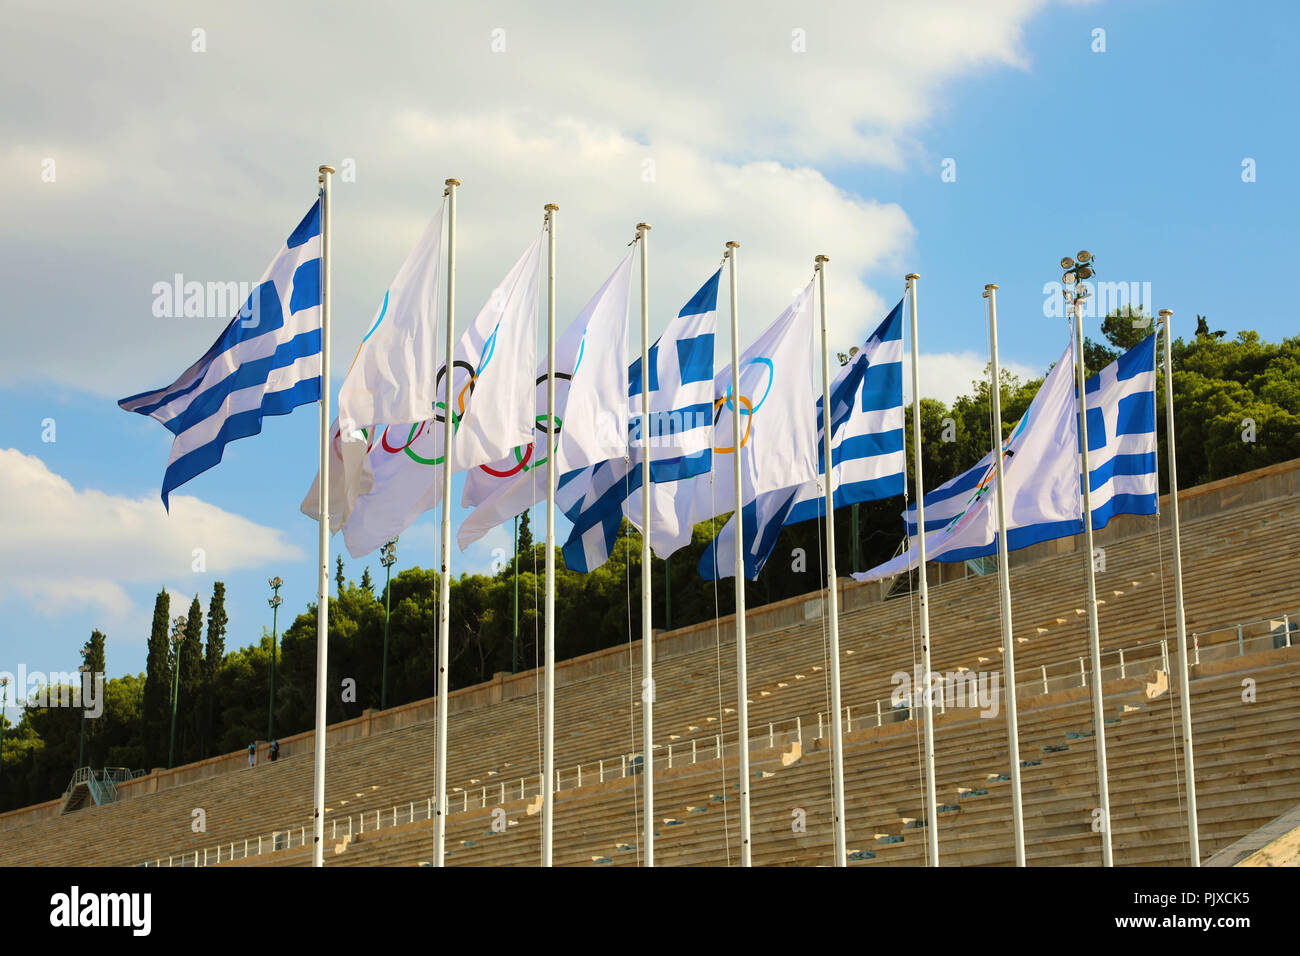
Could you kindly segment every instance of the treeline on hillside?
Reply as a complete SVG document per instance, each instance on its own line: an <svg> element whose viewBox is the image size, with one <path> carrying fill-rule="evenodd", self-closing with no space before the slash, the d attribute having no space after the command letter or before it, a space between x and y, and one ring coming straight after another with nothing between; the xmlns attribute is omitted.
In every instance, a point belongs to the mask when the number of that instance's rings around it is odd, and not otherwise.
<svg viewBox="0 0 1300 956"><path fill-rule="evenodd" d="M255 642L225 651L224 584L215 584L205 623L197 596L185 615L172 619L169 595L159 592L151 630L146 673L107 680L103 717L83 722L77 709L26 706L16 727L3 721L0 810L54 798L66 787L84 744L83 766L166 767L169 751L173 678L179 686L175 755L178 764L236 750L267 735L270 692L271 635L265 629ZM1269 344L1250 331L1229 339L1200 322L1198 335L1173 343L1179 482L1183 488L1300 457L1300 336ZM516 555L493 574L462 575L451 582L451 688L489 680L494 673L534 667L539 660L545 551L522 516ZM557 553L557 655L559 660L633 641L640 635L640 538L627 523L609 562L590 574L571 573ZM354 717L380 704L385 594L375 589L367 566L358 584L345 579L340 559L330 608L329 721ZM416 566L392 577L388 701L390 707L434 695L438 574ZM930 398L920 402L924 474L931 488L974 464L991 447L988 381L979 381L950 407ZM653 558L653 625L681 627L733 611L732 584L707 582L696 573L700 556L727 515L696 527L692 544L666 562ZM281 634L276 680L275 734L281 737L311 729L314 719L316 622L312 603ZM745 585L751 607L814 590L822 580L823 522L811 521L784 530L760 579ZM836 511L837 564L842 574L887 560L902 542L900 497ZM1103 322L1104 343L1086 343L1087 368L1095 372L1151 331L1149 316L1112 313ZM1043 378L1022 381L1004 370L1000 384L1004 436L1028 407ZM96 630L82 652L86 666L105 672L104 635ZM1163 381L1157 389L1161 484L1166 491ZM909 486L913 486L910 417L907 431ZM344 695L344 681L355 682L355 695ZM177 653L169 640L174 630L180 637ZM854 513L859 543L854 556Z"/></svg>

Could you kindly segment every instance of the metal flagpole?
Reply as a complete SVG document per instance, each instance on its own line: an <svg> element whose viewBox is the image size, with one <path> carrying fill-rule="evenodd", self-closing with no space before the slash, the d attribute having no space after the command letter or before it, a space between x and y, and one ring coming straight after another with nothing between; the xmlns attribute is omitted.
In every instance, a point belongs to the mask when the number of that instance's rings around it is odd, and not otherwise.
<svg viewBox="0 0 1300 956"><path fill-rule="evenodd" d="M1185 771L1188 801L1188 815L1190 866L1200 867L1199 838L1189 686L1189 681L1180 543L1180 525L1176 469L1172 374L1172 356L1171 323L1173 311L1166 309L1159 312L1163 327L1166 412L1166 432L1169 478L1169 504L1173 534L1173 555L1176 610L1176 629L1179 659L1179 688Z"/></svg>
<svg viewBox="0 0 1300 956"><path fill-rule="evenodd" d="M642 673L644 800L644 866L654 867L653 707L655 700L655 686L652 674L653 662L651 553L650 544L650 475L649 356L648 263L647 234L652 226L643 222L637 225L637 236L640 242L641 288L641 408L642 494L641 553Z"/></svg>
<svg viewBox="0 0 1300 956"><path fill-rule="evenodd" d="M558 452L553 412L555 400L555 213L559 207L555 203L544 206L548 240L547 329L547 409L550 449L547 457L546 480L546 534L545 653L544 776L541 866L552 866L554 771L554 724L555 662L554 649L555 623L554 619L555 589L555 495L556 487L555 464Z"/></svg>
<svg viewBox="0 0 1300 956"><path fill-rule="evenodd" d="M996 468L996 500L998 524L998 563L1004 655L1004 681L1007 706L1008 733L1011 769L1013 823L1016 865L1025 867L1025 850L1018 732L1012 615L1010 597L1003 459L1003 441L1001 432L1000 377L997 345L996 284L986 284L984 296L989 300L989 325L991 368L992 376L990 394L994 432L994 460Z"/></svg>
<svg viewBox="0 0 1300 956"><path fill-rule="evenodd" d="M815 259L815 270L818 282L823 383L823 464L825 479L826 548L830 658L830 672L833 787L834 866L847 867L844 781L843 736L841 695L837 576L835 556L833 477L831 435L830 378L827 333L825 285L825 264L830 258L819 254ZM736 548L739 555L741 539L738 535ZM735 387L733 394L740 394Z"/></svg>
<svg viewBox="0 0 1300 956"><path fill-rule="evenodd" d="M438 621L437 674L437 708L435 790L434 866L445 866L448 702L449 698L449 614L451 535L451 492L453 461L454 414L453 391L455 300L456 199L460 180L452 178L445 181L445 193L448 203L447 315L446 320L444 369L442 503Z"/></svg>
<svg viewBox="0 0 1300 956"><path fill-rule="evenodd" d="M511 673L517 673L518 669L518 571L519 551L518 547L519 539L518 527L520 522L517 514L514 520L514 562L513 575L514 579L513 610L512 666Z"/></svg>
<svg viewBox="0 0 1300 956"><path fill-rule="evenodd" d="M925 750L926 806L927 844L930 866L938 866L937 806L935 772L935 747L931 669L930 630L928 608L928 582L926 576L926 552L920 411L919 356L916 287L919 274L911 273L906 276L910 315L914 464L916 496L917 548L923 691L923 715Z"/></svg>
<svg viewBox="0 0 1300 956"><path fill-rule="evenodd" d="M726 244L726 255L729 265L731 335L732 352L731 383L733 434L733 460L735 515L737 522L734 566L735 612L738 694L738 742L741 850L742 867L752 866L750 811L750 793L746 641L744 574L743 496L741 463L741 428L739 406L739 343L736 259L739 242L729 240Z"/></svg>
<svg viewBox="0 0 1300 956"><path fill-rule="evenodd" d="M1085 290L1074 298L1074 335L1080 454L1082 478L1083 523L1085 539L1085 563L1087 571L1090 651L1093 679L1092 696L1100 804L1103 866L1113 866L1110 826L1110 813L1099 632L1094 561L1094 549L1090 502L1090 477L1089 466L1082 323L1082 304L1086 294Z"/></svg>
<svg viewBox="0 0 1300 956"><path fill-rule="evenodd" d="M330 411L330 344L329 325L331 298L331 176L336 170L331 166L321 165L318 172L321 207L321 328L322 332L319 465L318 591L316 713L314 752L314 774L313 867L323 867L324 814L325 810L325 757L327 732L326 713L327 686L329 571L330 547L329 489Z"/></svg>

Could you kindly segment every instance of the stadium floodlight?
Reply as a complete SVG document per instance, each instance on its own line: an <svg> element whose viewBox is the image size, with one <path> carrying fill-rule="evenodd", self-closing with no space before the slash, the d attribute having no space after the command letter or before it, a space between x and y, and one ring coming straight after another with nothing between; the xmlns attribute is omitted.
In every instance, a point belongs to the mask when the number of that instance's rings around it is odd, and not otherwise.
<svg viewBox="0 0 1300 956"><path fill-rule="evenodd" d="M172 709L168 764L168 770L174 766L174 750L179 691L180 653L180 648L184 638L184 631L187 624L187 616L177 616L174 620L170 640L175 656L173 669Z"/></svg>
<svg viewBox="0 0 1300 956"><path fill-rule="evenodd" d="M282 578L275 576L268 579L268 585L273 591L272 597L268 599L268 604L273 610L273 623L270 676L270 699L268 717L268 724L267 741L274 741L274 718L276 671L278 652L278 608L284 600L279 596L278 591L283 584Z"/></svg>
<svg viewBox="0 0 1300 956"><path fill-rule="evenodd" d="M1062 259L1063 281L1069 286L1074 278L1074 290L1064 289L1063 296L1074 318L1072 336L1074 340L1076 389L1080 406L1084 406L1083 396L1086 391L1086 373L1084 357L1083 308L1085 300L1092 294L1085 281L1095 276L1095 261L1088 249L1077 252L1077 266L1067 257ZM1099 811L1103 822L1102 839L1103 866L1109 867L1114 865L1109 824L1111 818L1107 760L1105 748L1105 713L1100 680L1094 680L1092 692L1093 725L1096 731L1097 777L1099 781ZM1092 520L1087 415L1080 414L1078 423L1082 480L1083 525L1085 538L1083 552L1086 556L1093 554L1093 527ZM1087 560L1089 644L1093 675L1101 673L1099 630L1098 626L1095 569L1092 560Z"/></svg>
<svg viewBox="0 0 1300 956"><path fill-rule="evenodd" d="M396 555L397 537L382 545L380 561L386 570L385 597L385 620L383 650L381 670L381 710L386 709L387 669L389 635L391 567L396 562Z"/></svg>
<svg viewBox="0 0 1300 956"><path fill-rule="evenodd" d="M1091 293L1085 282L1095 275L1095 264L1092 254L1086 250L1080 250L1077 255L1077 260L1068 256L1060 258L1060 264L1063 270L1062 283L1066 287L1063 291L1063 298L1076 314L1080 313L1083 302Z"/></svg>
<svg viewBox="0 0 1300 956"><path fill-rule="evenodd" d="M10 681L9 676L0 677L0 770L3 766L3 744L4 734L6 727L6 718L4 713L7 697L7 691Z"/></svg>

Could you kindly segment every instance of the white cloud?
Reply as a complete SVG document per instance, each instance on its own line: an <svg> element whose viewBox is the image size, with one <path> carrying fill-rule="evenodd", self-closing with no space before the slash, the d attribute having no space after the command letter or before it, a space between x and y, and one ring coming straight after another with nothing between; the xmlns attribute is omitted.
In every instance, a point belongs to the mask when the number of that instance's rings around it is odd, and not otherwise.
<svg viewBox="0 0 1300 956"><path fill-rule="evenodd" d="M497 573L497 569L492 566L497 559L508 563L513 555L512 535L513 531L513 524L506 524L492 530L454 559L459 562L461 569L468 572L490 575ZM453 535L453 549L456 548Z"/></svg>
<svg viewBox="0 0 1300 956"><path fill-rule="evenodd" d="M199 600L201 612L206 620L208 605L208 600L201 592L195 593L186 593L179 589L168 586L166 590L170 601L169 606L171 616L173 620L178 616L187 615L193 599L197 596Z"/></svg>
<svg viewBox="0 0 1300 956"><path fill-rule="evenodd" d="M819 252L831 255L832 324L847 338L873 327L884 303L871 281L897 282L914 237L904 210L849 194L827 180L831 169L933 162L916 139L944 104L945 86L977 70L1024 66L1020 32L1040 0L956 1L924 5L896 0L871 4L748 4L742 17L726 6L679 3L591 8L571 3L444 7L351 5L317 18L309 5L230 3L204 11L207 53L191 53L192 15L180 9L84 5L74 21L33 11L7 20L10 55L0 61L0 83L32 93L0 116L0 140L12 144L0 158L0 281L12 294L0 327L10 345L0 357L0 376L50 379L114 397L167 383L211 343L225 319L154 319L151 286L179 272L196 281L254 280L310 200L317 163L356 160L356 182L337 181L335 215L336 361L341 369L449 175L461 177L460 321L475 310L540 223L542 203L558 201L560 319L575 313L613 264L639 219L652 221L652 303L659 328L712 269L727 239L740 240L741 314L746 338L777 316ZM58 182L41 182L39 159L58 161ZM492 53L492 30L504 29L505 52ZM806 37L806 53L791 49L796 29ZM645 182L646 159L654 162L654 182ZM93 41L68 43L69 29Z"/></svg>
<svg viewBox="0 0 1300 956"><path fill-rule="evenodd" d="M0 601L14 598L26 600L46 614L90 606L119 617L134 610L123 584L173 580L195 568L195 549L201 549L208 574L225 574L274 562L306 559L300 549L286 541L282 532L252 522L188 495L172 496L170 517L153 497L132 499L89 489L77 490L64 478L50 471L41 459L13 449L0 449L0 526L6 530L0 541ZM192 597L179 588L173 592L173 607L187 608Z"/></svg>

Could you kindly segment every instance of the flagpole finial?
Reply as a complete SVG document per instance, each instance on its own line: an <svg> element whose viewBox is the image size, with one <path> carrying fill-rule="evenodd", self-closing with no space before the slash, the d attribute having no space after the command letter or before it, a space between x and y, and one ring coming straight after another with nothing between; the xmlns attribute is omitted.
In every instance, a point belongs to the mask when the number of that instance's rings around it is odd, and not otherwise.
<svg viewBox="0 0 1300 956"><path fill-rule="evenodd" d="M1166 319L1174 314L1173 310L1169 309L1163 309L1159 310L1158 314L1162 319Z"/></svg>
<svg viewBox="0 0 1300 956"><path fill-rule="evenodd" d="M454 186L460 186L461 182L459 179L453 178L446 179L444 184L449 187Z"/></svg>
<svg viewBox="0 0 1300 956"><path fill-rule="evenodd" d="M998 289L998 285L994 283L990 283L985 285L985 290L982 297L989 298L992 293Z"/></svg>
<svg viewBox="0 0 1300 956"><path fill-rule="evenodd" d="M829 257L825 255L819 255L815 257L815 263L824 263L830 261Z"/></svg>
<svg viewBox="0 0 1300 956"><path fill-rule="evenodd" d="M638 231L648 231L652 228L650 224L643 222L637 224Z"/></svg>
<svg viewBox="0 0 1300 956"><path fill-rule="evenodd" d="M919 274L914 272L908 273L905 277L905 281L918 280L920 278Z"/></svg>
<svg viewBox="0 0 1300 956"><path fill-rule="evenodd" d="M549 203L544 206L544 211L548 212L558 211L559 206L553 203Z"/></svg>
<svg viewBox="0 0 1300 956"><path fill-rule="evenodd" d="M728 241L726 244L726 248L731 249L735 248L739 248L740 244L738 241Z"/></svg>
<svg viewBox="0 0 1300 956"><path fill-rule="evenodd" d="M318 169L319 172L323 174L332 174L336 172L335 167L328 165L321 165Z"/></svg>

